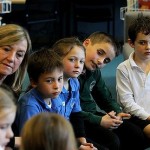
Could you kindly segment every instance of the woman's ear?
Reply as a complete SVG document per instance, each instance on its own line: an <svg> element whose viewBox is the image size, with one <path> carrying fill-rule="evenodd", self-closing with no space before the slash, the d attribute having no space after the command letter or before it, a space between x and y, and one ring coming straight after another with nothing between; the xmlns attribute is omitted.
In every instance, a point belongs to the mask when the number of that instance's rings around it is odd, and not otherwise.
<svg viewBox="0 0 150 150"><path fill-rule="evenodd" d="M128 39L128 43L133 49L134 47L134 43L130 40L132 39Z"/></svg>

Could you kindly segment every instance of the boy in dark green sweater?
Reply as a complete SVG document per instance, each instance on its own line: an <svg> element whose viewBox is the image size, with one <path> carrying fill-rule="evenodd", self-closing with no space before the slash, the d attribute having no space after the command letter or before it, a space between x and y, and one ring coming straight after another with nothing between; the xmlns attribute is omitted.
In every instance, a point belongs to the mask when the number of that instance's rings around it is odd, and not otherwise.
<svg viewBox="0 0 150 150"><path fill-rule="evenodd" d="M106 86L104 81L101 75L100 69L104 67L105 65L113 60L117 54L117 47L113 38L109 35L105 33L99 32L95 32L88 37L83 43L86 49L85 68L83 74L81 74L79 78L80 84L80 97L81 105L85 118L85 122L86 136L98 143L103 144L111 150L128 150L133 149L140 150L144 149L144 136L142 131L135 125L134 125L127 120L123 121L124 117L130 117L130 114L123 113L120 107L114 99L113 100L109 90ZM105 112L97 112L97 106ZM130 132L130 136L128 135ZM110 72L111 74L111 69Z"/></svg>

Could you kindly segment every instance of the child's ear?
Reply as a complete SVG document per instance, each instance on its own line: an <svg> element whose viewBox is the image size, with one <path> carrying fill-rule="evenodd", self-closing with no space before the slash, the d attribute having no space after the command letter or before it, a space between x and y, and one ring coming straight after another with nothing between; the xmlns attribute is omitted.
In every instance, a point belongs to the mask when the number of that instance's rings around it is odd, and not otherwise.
<svg viewBox="0 0 150 150"><path fill-rule="evenodd" d="M128 43L133 49L134 47L134 43L130 40L132 39L128 39Z"/></svg>
<svg viewBox="0 0 150 150"><path fill-rule="evenodd" d="M34 88L38 85L37 84L34 80L30 78L30 86L31 84L32 88Z"/></svg>
<svg viewBox="0 0 150 150"><path fill-rule="evenodd" d="M90 41L90 39L86 39L83 43L83 44L85 47L89 45Z"/></svg>

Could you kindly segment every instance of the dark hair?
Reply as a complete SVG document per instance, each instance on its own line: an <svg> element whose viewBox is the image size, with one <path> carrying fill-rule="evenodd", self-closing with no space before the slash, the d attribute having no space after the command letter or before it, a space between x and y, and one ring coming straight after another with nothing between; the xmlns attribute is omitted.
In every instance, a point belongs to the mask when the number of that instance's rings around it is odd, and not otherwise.
<svg viewBox="0 0 150 150"><path fill-rule="evenodd" d="M104 32L97 31L89 35L86 39L90 39L92 45L97 44L103 42L105 42L111 44L114 48L116 56L118 56L120 52L119 49L119 42L118 44L116 40L115 42L115 40L111 35Z"/></svg>
<svg viewBox="0 0 150 150"><path fill-rule="evenodd" d="M140 13L137 18L133 20L129 26L128 31L128 35L132 42L134 43L136 39L138 33L140 33L140 32L146 35L150 34L150 17L146 16L145 16L141 13Z"/></svg>
<svg viewBox="0 0 150 150"><path fill-rule="evenodd" d="M29 76L29 78L36 82L38 81L39 76L43 73L49 72L50 73L52 72L57 68L63 71L63 65L61 59L55 52L50 49L44 48L41 49L32 53L29 58L28 69L27 69Z"/></svg>

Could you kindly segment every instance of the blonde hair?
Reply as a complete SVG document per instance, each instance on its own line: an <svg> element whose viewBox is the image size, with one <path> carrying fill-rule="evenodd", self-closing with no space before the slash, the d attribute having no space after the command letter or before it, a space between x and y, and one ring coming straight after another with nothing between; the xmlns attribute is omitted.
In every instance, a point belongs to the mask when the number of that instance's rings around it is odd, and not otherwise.
<svg viewBox="0 0 150 150"><path fill-rule="evenodd" d="M57 114L45 112L34 116L27 121L24 126L21 134L22 140L21 146L21 150L77 150L75 142L75 138L71 124L66 119L61 116Z"/></svg>
<svg viewBox="0 0 150 150"><path fill-rule="evenodd" d="M5 85L1 85L0 88L0 113L5 109L10 109L8 110L16 111L15 97L14 97L13 93L10 88ZM7 115L6 113L5 115Z"/></svg>
<svg viewBox="0 0 150 150"><path fill-rule="evenodd" d="M5 83L10 86L13 90L13 91L17 93L20 92L22 83L26 73L27 66L29 54L32 46L31 45L31 40L28 33L26 29L18 25L14 24L7 24L3 26L0 26L0 47L8 45L12 45L22 40L26 39L27 43L27 50L23 60L21 64L17 70L16 72L11 75L10 75L4 80L4 84Z"/></svg>

